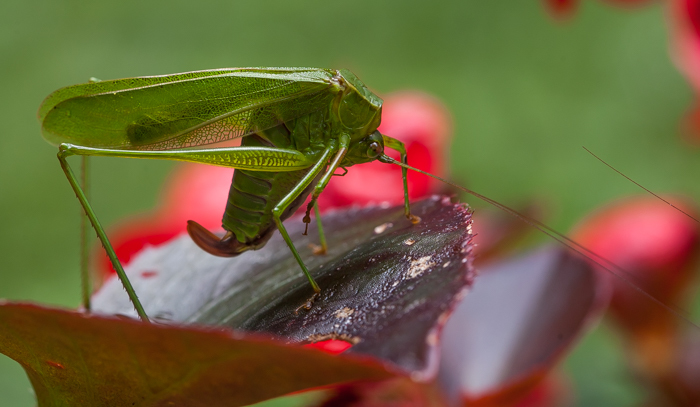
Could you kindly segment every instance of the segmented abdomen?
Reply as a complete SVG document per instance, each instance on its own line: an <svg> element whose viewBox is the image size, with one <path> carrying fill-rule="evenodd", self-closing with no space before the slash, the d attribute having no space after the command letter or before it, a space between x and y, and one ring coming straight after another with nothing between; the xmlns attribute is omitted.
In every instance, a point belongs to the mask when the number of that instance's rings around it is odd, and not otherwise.
<svg viewBox="0 0 700 407"><path fill-rule="evenodd" d="M289 172L269 172L245 170L235 170L224 216L222 221L224 229L233 233L238 241L242 243L241 251L260 248L267 242L276 228L273 217L273 209L302 179L311 170L311 168ZM301 206L317 182L318 178L308 187L287 208L280 219L285 220ZM243 139L241 146L270 146L269 142L257 135L251 135Z"/></svg>

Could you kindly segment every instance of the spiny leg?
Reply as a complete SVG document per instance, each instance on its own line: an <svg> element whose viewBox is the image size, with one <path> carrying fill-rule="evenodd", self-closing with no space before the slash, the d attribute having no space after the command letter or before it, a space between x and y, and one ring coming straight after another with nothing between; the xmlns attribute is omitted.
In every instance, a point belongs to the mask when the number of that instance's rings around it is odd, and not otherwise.
<svg viewBox="0 0 700 407"><path fill-rule="evenodd" d="M314 208L319 230L319 235L324 252L319 254L325 254L327 247L325 243L325 236L323 233L320 215L318 209L317 199L323 191L334 174L336 169L339 168L341 162L348 150L349 140L347 137L342 137L340 143L340 147L330 164L328 169L314 189L312 197L307 207L303 222L306 223L306 227L307 229L310 222L310 212L312 208ZM346 169L343 175L348 172ZM306 229L304 233L306 235Z"/></svg>
<svg viewBox="0 0 700 407"><path fill-rule="evenodd" d="M422 220L418 216L411 214L409 204L409 199L407 177L407 169L402 166L402 174L404 190L404 196L405 216L414 224L418 223ZM403 164L407 164L407 155L404 143L389 136L383 135L384 146L391 148L399 152L401 156L401 161Z"/></svg>
<svg viewBox="0 0 700 407"><path fill-rule="evenodd" d="M113 248L86 197L66 159L71 153L65 149L62 144L59 148L58 158L62 168L68 180L98 236L127 293L139 316L145 322L150 322L138 298L115 253Z"/></svg>
<svg viewBox="0 0 700 407"><path fill-rule="evenodd" d="M315 198L312 198L315 217L317 222L317 230L318 228L320 246L310 244L312 250L315 255L324 255L328 252L328 247L323 228L322 224L322 220L319 207L318 202ZM307 234L308 224L310 221L309 216L310 211L310 207L307 206L306 214L304 218L304 222L306 223L306 228L304 234L305 236ZM341 174L337 174L333 171L332 176L345 176L348 172L347 168L343 167L338 167L345 171Z"/></svg>

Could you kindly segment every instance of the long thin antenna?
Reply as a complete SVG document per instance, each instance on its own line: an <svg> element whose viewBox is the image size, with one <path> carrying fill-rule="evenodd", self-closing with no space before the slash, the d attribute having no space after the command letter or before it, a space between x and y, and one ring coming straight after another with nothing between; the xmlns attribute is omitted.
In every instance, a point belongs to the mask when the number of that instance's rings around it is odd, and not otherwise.
<svg viewBox="0 0 700 407"><path fill-rule="evenodd" d="M508 213L535 228L556 241L577 253L589 259L634 289L672 314L685 321L694 327L700 330L700 327L680 311L675 309L664 303L624 276L618 273L626 274L631 277L630 273L575 241L541 222L520 213L498 202L467 188L461 186L440 177L402 163L386 155L381 155L380 161L397 165L428 176L438 180L465 192L490 204Z"/></svg>
<svg viewBox="0 0 700 407"><path fill-rule="evenodd" d="M659 199L673 208L677 210L700 224L700 220L699 220L681 209L662 197L643 186L609 164L584 146L581 147L594 157L607 166L622 176L626 179L639 187L650 194Z"/></svg>

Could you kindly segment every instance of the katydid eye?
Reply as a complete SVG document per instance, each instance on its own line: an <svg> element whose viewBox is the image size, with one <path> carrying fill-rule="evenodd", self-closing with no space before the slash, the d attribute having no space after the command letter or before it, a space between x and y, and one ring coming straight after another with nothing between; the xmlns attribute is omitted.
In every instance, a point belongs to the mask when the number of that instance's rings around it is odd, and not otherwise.
<svg viewBox="0 0 700 407"><path fill-rule="evenodd" d="M373 142L369 145L368 149L367 154L370 158L375 158L379 156L382 152L382 147L377 142Z"/></svg>

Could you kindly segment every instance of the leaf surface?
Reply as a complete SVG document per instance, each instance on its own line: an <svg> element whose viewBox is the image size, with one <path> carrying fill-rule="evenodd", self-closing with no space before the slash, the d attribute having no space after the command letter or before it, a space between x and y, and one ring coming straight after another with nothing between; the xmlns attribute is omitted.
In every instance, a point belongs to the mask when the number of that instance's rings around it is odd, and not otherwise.
<svg viewBox="0 0 700 407"><path fill-rule="evenodd" d="M226 326L238 331L265 333L280 337L289 343L305 343L328 339L345 340L355 345L346 352L374 356L391 362L416 378L428 379L436 373L438 332L457 300L467 287L472 277L470 265L471 215L463 205L455 205L446 198L435 197L412 204L412 210L424 220L415 226L403 217L403 206L391 207L375 206L325 214L322 218L330 252L322 256L313 255L309 244L318 242L316 228L310 227L308 236L302 235L304 225L298 217L287 222L287 227L302 257L322 289L321 295L310 310L294 311L309 298L313 292L284 241L277 233L263 249L232 258L217 258L202 252L186 235L170 244L147 250L130 264L128 274L148 314L168 321ZM93 308L101 313L135 315L119 281L113 279L94 296Z"/></svg>

